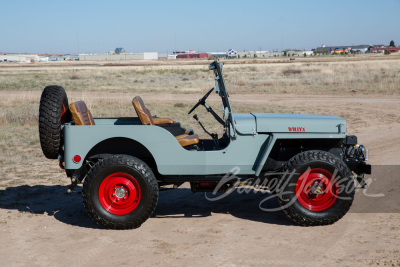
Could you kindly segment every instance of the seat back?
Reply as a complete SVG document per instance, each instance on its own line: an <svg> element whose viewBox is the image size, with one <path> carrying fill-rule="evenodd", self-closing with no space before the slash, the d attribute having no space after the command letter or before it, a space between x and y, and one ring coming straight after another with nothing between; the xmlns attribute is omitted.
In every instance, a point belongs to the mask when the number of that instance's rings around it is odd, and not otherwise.
<svg viewBox="0 0 400 267"><path fill-rule="evenodd" d="M138 116L140 120L143 125L155 125L153 118L150 112L145 106L143 101L140 96L137 96L133 98L132 103ZM187 134L176 137L176 138L179 144L183 147L185 147L199 143L199 140L198 135L192 134L194 135L185 135ZM168 124L173 123L173 120L169 119L165 119L155 118L155 120L160 120L160 124L164 123Z"/></svg>
<svg viewBox="0 0 400 267"><path fill-rule="evenodd" d="M154 125L153 119L148 109L146 108L144 103L140 96L137 96L133 98L132 103L138 116L140 120L143 125Z"/></svg>
<svg viewBox="0 0 400 267"><path fill-rule="evenodd" d="M95 123L93 119L93 117L90 111L87 107L84 101L76 101L78 102L71 103L69 107L73 117L76 126L77 125L95 125Z"/></svg>

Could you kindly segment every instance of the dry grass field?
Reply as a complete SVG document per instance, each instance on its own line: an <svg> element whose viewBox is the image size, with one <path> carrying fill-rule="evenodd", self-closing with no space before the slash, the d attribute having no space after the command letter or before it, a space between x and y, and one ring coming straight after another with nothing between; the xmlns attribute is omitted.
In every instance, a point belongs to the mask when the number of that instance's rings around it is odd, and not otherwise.
<svg viewBox="0 0 400 267"><path fill-rule="evenodd" d="M213 74L207 68L209 60L194 61L128 62L117 63L101 62L77 62L29 64L0 64L0 257L3 265L92 265L117 263L121 265L201 265L205 264L225 266L296 265L377 265L400 266L400 213L360 214L351 212L335 225L324 227L304 228L295 226L282 214L262 214L258 209L257 202L244 195L221 203L208 203L202 194L194 196L185 187L176 194L172 191L162 192L156 212L140 229L129 231L109 231L97 228L87 216L80 201L79 188L70 196L63 195L69 181L56 162L45 159L40 149L37 124L40 93L46 85L56 84L65 87L70 102L84 99L94 116L136 116L130 100L140 94L153 115L171 118L207 137L187 112L207 90L214 86ZM357 134L361 142L369 145L372 164L398 165L400 141L400 55L374 56L302 58L294 60L225 60L224 75L234 113L262 112L283 113L331 114L346 118L349 134ZM196 111L200 119L209 130L219 132L218 123L200 106ZM221 105L218 95L212 94L208 102L218 113ZM332 254L321 256L323 246L332 250ZM371 223L375 226L375 231L368 228ZM247 204L255 204L246 211ZM230 200L236 208L230 208Z"/></svg>

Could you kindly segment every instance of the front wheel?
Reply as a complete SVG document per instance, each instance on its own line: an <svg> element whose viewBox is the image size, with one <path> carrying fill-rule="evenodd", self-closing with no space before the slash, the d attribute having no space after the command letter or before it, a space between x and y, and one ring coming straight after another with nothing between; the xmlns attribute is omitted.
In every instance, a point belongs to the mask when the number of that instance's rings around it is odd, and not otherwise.
<svg viewBox="0 0 400 267"><path fill-rule="evenodd" d="M123 155L114 155L101 160L94 165L87 175L84 182L82 193L83 203L90 217L98 224L106 228L113 229L130 229L139 227L145 221L150 217L156 206L158 198L158 186L156 178L150 168L141 160L131 156Z"/></svg>
<svg viewBox="0 0 400 267"><path fill-rule="evenodd" d="M285 173L282 177L280 190L277 193L279 203L287 215L293 220L299 224L306 226L325 225L332 224L337 221L345 215L353 202L355 189L354 182L351 172L342 160L333 154L323 151L314 150L301 153L290 159L286 165L285 169Z"/></svg>

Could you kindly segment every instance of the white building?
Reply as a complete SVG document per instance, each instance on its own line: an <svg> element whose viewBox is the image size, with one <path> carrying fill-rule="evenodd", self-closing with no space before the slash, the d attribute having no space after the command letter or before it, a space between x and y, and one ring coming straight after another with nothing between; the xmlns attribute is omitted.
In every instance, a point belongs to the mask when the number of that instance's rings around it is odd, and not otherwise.
<svg viewBox="0 0 400 267"><path fill-rule="evenodd" d="M281 56L282 54L281 52L277 52L263 51L245 51L243 52L239 52L238 55L239 56L242 58L245 57L249 58L258 57L258 58L273 57Z"/></svg>
<svg viewBox="0 0 400 267"><path fill-rule="evenodd" d="M42 62L48 62L49 61L49 57L39 57L39 60L37 61Z"/></svg>
<svg viewBox="0 0 400 267"><path fill-rule="evenodd" d="M3 55L0 55L0 62L19 62L28 63L32 63L40 61L40 59L38 55L20 54L7 54Z"/></svg>
<svg viewBox="0 0 400 267"><path fill-rule="evenodd" d="M158 52L145 52L143 53L129 53L113 54L115 53L109 54L79 54L79 60L82 61L110 61L131 60L157 60L158 58Z"/></svg>
<svg viewBox="0 0 400 267"><path fill-rule="evenodd" d="M314 54L314 52L313 51L299 50L285 50L285 52L286 52L288 56L296 56L300 57L305 55L303 54L306 54L306 56L313 56Z"/></svg>

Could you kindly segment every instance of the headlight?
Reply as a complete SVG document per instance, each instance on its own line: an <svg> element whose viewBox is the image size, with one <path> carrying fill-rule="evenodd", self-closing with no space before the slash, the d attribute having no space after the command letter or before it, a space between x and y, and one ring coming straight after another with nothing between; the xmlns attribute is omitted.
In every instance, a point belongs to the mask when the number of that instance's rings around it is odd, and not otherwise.
<svg viewBox="0 0 400 267"><path fill-rule="evenodd" d="M369 160L368 159L368 149L365 148L364 145L359 145L358 149L359 153L359 155L363 155L365 161Z"/></svg>

